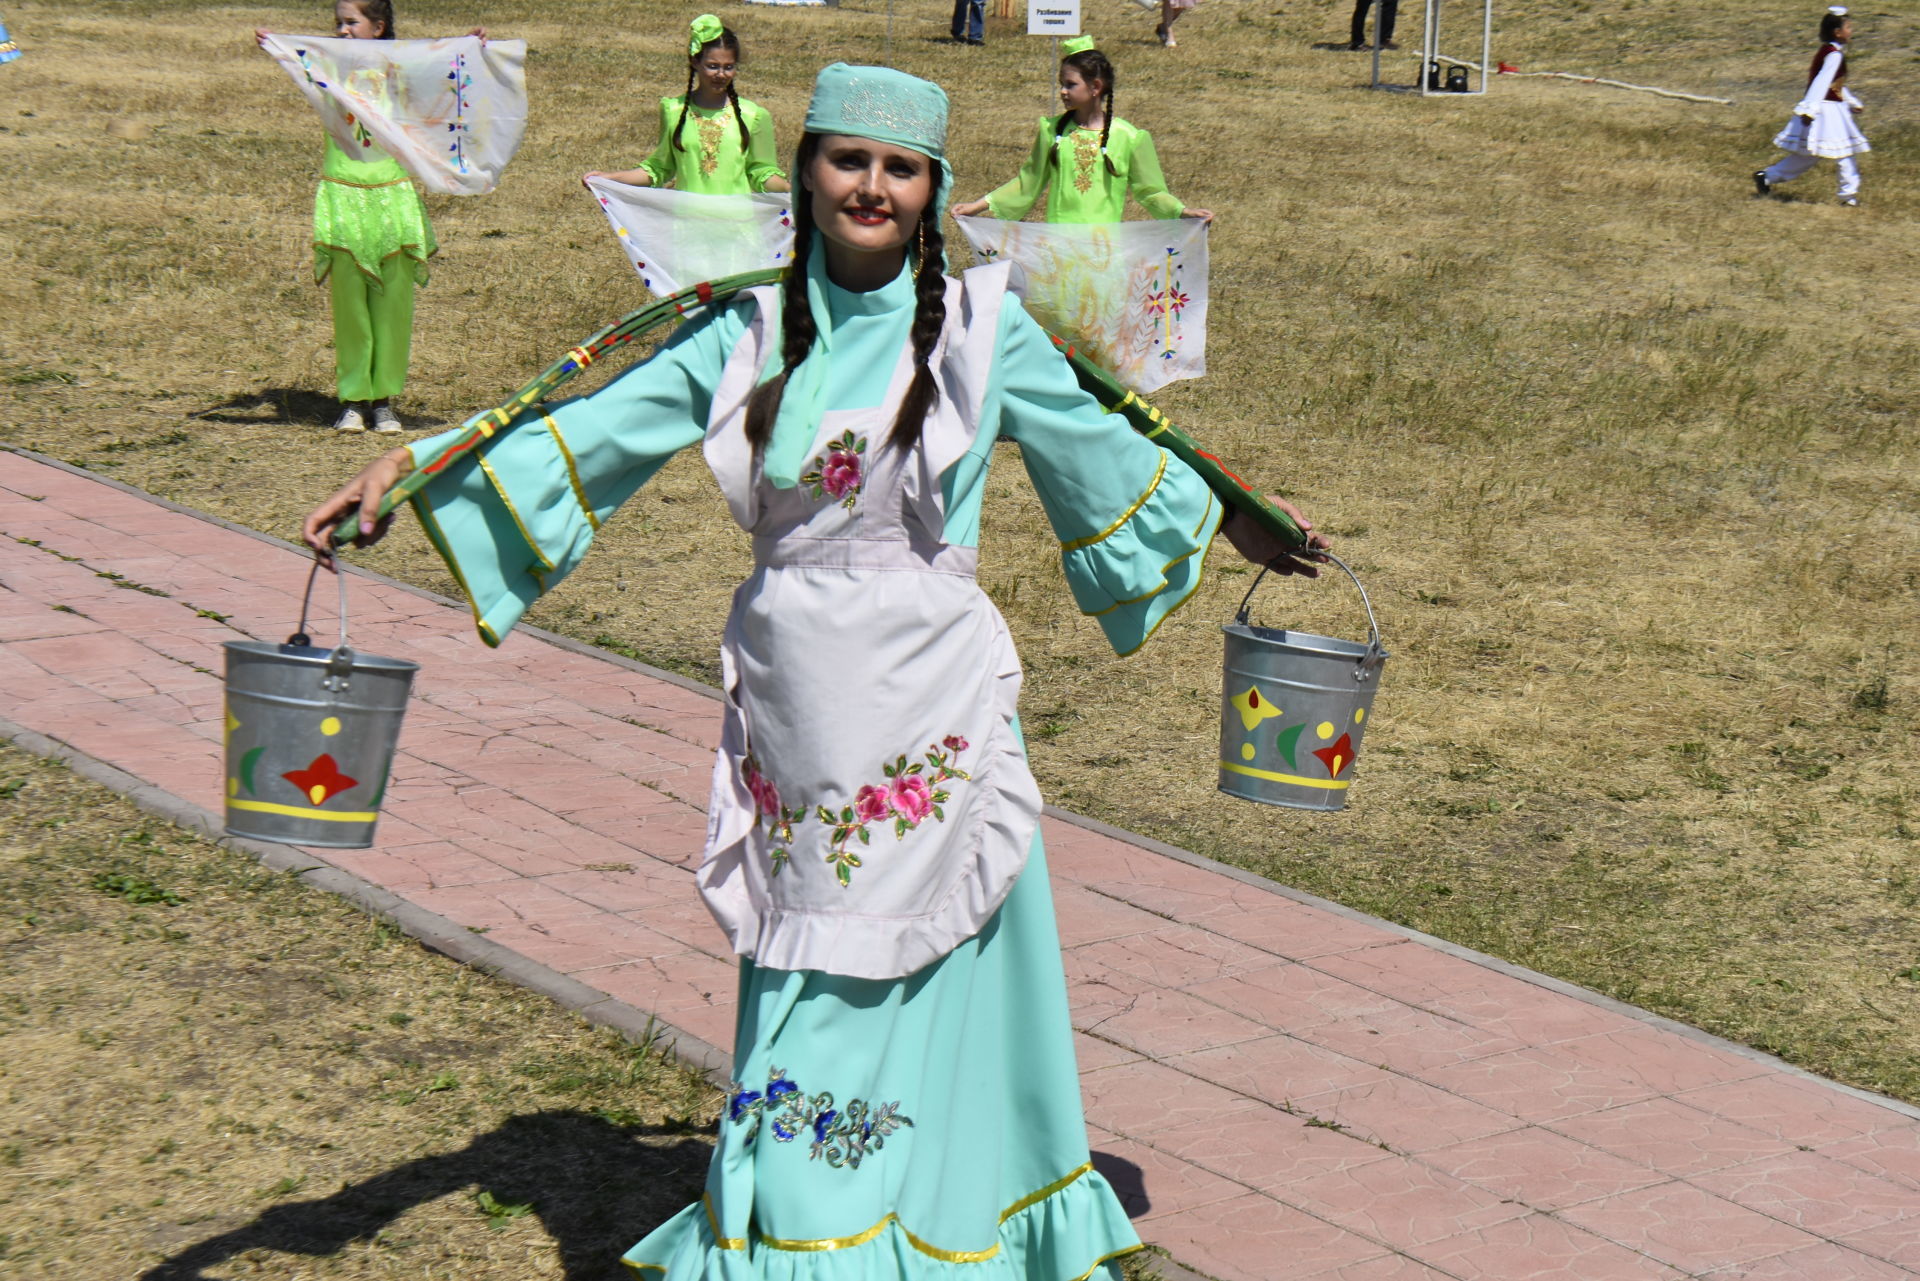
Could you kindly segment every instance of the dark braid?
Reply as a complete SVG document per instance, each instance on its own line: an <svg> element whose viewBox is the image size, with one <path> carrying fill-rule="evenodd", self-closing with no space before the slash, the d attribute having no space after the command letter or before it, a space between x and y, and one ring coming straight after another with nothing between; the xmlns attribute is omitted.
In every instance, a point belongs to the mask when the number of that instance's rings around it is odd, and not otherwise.
<svg viewBox="0 0 1920 1281"><path fill-rule="evenodd" d="M672 136L672 143L675 151L684 151L682 140L682 133L692 102L696 85L697 68L695 59L690 57L688 65L688 77L681 111L675 125Z"/></svg>
<svg viewBox="0 0 1920 1281"><path fill-rule="evenodd" d="M1104 118L1100 142L1100 148L1108 173L1117 177L1119 172L1107 150L1114 114L1115 71L1109 59L1099 49L1087 49L1063 58L1060 65L1075 70L1086 84L1097 80L1104 84L1103 105ZM1066 135L1074 124L1072 112L1063 112L1055 128L1056 140ZM1057 163L1059 151L1057 144L1050 159L1050 163Z"/></svg>
<svg viewBox="0 0 1920 1281"><path fill-rule="evenodd" d="M1100 143L1101 152L1106 168L1111 176L1118 177L1119 172L1107 150L1111 128L1114 118L1114 85L1112 79L1107 79L1103 106L1103 124Z"/></svg>
<svg viewBox="0 0 1920 1281"><path fill-rule="evenodd" d="M730 82L727 89L728 98L735 116L743 155L751 155L751 137L740 103L735 85Z"/></svg>
<svg viewBox="0 0 1920 1281"><path fill-rule="evenodd" d="M772 434L788 375L808 358L818 336L808 297L807 270L813 232L812 193L798 182L816 156L817 135L804 134L793 159L797 198L791 204L795 236L792 259L782 292L781 372L758 387L748 401L745 429L755 454L763 452ZM926 418L937 402L938 392L930 361L946 322L944 242L940 219L942 181L936 171L933 176L934 196L922 214L916 235L924 249L915 269L916 308L910 334L916 368L887 441L888 445L908 450L919 442Z"/></svg>
<svg viewBox="0 0 1920 1281"><path fill-rule="evenodd" d="M1828 13L1821 18L1820 38L1822 43L1830 43L1834 41L1840 30L1847 20L1848 15Z"/></svg>
<svg viewBox="0 0 1920 1281"><path fill-rule="evenodd" d="M735 54L736 66L741 58L741 46L737 36L731 29L723 27L721 35L703 45L688 57L688 78L682 109L673 131L672 140L675 151L685 151L681 135L693 99L700 57L716 46ZM731 83L728 87L728 97L733 106L739 126L743 151L748 145L748 132L738 106L737 96Z"/></svg>
<svg viewBox="0 0 1920 1281"><path fill-rule="evenodd" d="M746 435L756 456L763 452L771 436L789 374L806 359L818 337L807 290L808 262L814 228L811 192L796 184L795 197L790 206L794 227L794 245L782 295L782 368L777 375L759 385L749 399L745 427ZM797 179L810 164L817 149L817 137L804 133L795 153L792 171Z"/></svg>
<svg viewBox="0 0 1920 1281"><path fill-rule="evenodd" d="M888 439L888 444L905 452L919 443L927 416L938 401L938 388L929 362L947 318L944 266L944 237L941 229L939 193L942 181L936 168L933 175L934 197L922 212L918 230L921 255L915 271L916 308L911 330L915 371Z"/></svg>

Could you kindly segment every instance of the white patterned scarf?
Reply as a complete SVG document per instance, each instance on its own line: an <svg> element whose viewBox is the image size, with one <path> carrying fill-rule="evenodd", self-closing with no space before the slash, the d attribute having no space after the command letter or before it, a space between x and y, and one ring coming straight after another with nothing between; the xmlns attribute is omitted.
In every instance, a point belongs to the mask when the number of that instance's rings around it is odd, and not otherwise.
<svg viewBox="0 0 1920 1281"><path fill-rule="evenodd" d="M956 220L974 248L986 261L1010 260L1017 265L1012 287L1042 327L1072 342L1131 389L1146 394L1175 381L1204 375L1209 270L1207 224L1188 218L1105 224L1063 224L1009 221L959 216Z"/></svg>
<svg viewBox="0 0 1920 1281"><path fill-rule="evenodd" d="M261 45L289 75L320 116L331 136L350 157L368 158L375 147L392 157L429 190L445 194L478 195L493 191L525 132L527 107L524 73L525 41L480 39L472 36L430 40L370 40L267 35Z"/></svg>
<svg viewBox="0 0 1920 1281"><path fill-rule="evenodd" d="M743 272L787 265L791 259L793 231L788 194L760 193L733 195L696 194L663 188L629 186L596 176L586 183L608 219L624 252L647 289L660 298L692 285Z"/></svg>

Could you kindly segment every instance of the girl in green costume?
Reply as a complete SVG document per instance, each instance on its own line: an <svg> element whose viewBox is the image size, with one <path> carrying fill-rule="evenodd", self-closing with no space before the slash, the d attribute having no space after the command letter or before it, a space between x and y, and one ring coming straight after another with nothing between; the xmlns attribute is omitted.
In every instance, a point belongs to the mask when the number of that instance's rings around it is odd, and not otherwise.
<svg viewBox="0 0 1920 1281"><path fill-rule="evenodd" d="M1041 119L1033 149L1015 179L980 200L955 205L953 212L961 216L987 215L999 219L1020 221L1047 190L1046 221L1052 223L1109 223L1122 221L1128 191L1153 218L1191 217L1211 221L1211 211L1182 205L1167 189L1150 133L1113 114L1115 72L1108 58L1094 47L1091 36L1064 41L1059 78L1063 114Z"/></svg>
<svg viewBox="0 0 1920 1281"><path fill-rule="evenodd" d="M496 644L532 600L579 564L597 528L678 451L700 447L736 519L754 534L755 570L736 594L722 646L726 698L699 889L741 959L733 1076L702 1198L653 1230L623 1257L640 1281L1118 1281L1116 1258L1141 1247L1118 1198L1091 1161L1034 785L1013 711L1021 670L1005 625L974 579L981 509L996 438L1014 439L1055 532L1074 598L1121 652L1134 651L1196 589L1216 529L1247 558L1287 572L1317 572L1222 505L1202 478L1082 391L1060 353L1007 289L1010 265L992 263L953 281L942 273L947 97L934 85L890 69L834 64L820 74L795 162L796 261L784 282L699 311L652 356L591 395L538 406L464 456L443 458L457 431L388 453L307 516L304 537L323 556L342 520L375 539L379 498L417 465L434 471L415 508L471 598L483 635Z"/></svg>
<svg viewBox="0 0 1920 1281"><path fill-rule="evenodd" d="M669 186L697 194L738 194L789 191L787 178L777 164L772 119L765 109L737 95L735 81L741 49L737 36L711 13L695 18L690 26L687 88L681 96L661 98L659 143L637 169L610 173L591 171L582 178L604 177L631 186Z"/></svg>
<svg viewBox="0 0 1920 1281"><path fill-rule="evenodd" d="M343 407L334 429L349 433L373 431L396 435L404 429L388 402L403 389L409 363L415 287L428 281L428 259L439 249L420 197L400 163L374 148L368 149L379 158L364 160L347 155L328 135L314 214L314 281L329 284L335 329L337 393ZM344 39L395 39L392 0L338 0L334 7L335 35ZM378 97L384 86L368 85L363 88ZM485 28L474 28L469 34L485 39Z"/></svg>

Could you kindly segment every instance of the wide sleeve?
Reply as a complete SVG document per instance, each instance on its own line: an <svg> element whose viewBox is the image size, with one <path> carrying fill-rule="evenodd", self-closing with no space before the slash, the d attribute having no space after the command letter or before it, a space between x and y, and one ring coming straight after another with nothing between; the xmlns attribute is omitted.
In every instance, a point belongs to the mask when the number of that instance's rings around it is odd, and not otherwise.
<svg viewBox="0 0 1920 1281"><path fill-rule="evenodd" d="M457 429L408 445L416 466L435 473L412 500L421 524L469 599L481 637L496 646L534 600L560 582L585 557L598 527L680 450L704 438L713 389L748 323L753 303L744 300L687 322L659 351L590 395L532 407L465 450L443 457L462 432Z"/></svg>
<svg viewBox="0 0 1920 1281"><path fill-rule="evenodd" d="M783 179L788 176L779 166L771 114L756 105L748 115L749 151L746 160L747 176L752 192L765 192L767 182L772 179Z"/></svg>
<svg viewBox="0 0 1920 1281"><path fill-rule="evenodd" d="M1025 217L1044 191L1049 177L1049 164L1055 140L1053 119L1041 118L1032 149L1015 178L986 196L990 216L998 219L1016 221Z"/></svg>
<svg viewBox="0 0 1920 1281"><path fill-rule="evenodd" d="M1004 304L997 368L997 431L1020 445L1024 463L1059 543L1066 577L1081 613L1096 618L1116 652L1126 656L1141 647L1165 619L1198 589L1206 550L1223 518L1222 504L1201 477L1181 461L1132 429L1122 415L1111 414L1082 388L1041 327L1011 295Z"/></svg>
<svg viewBox="0 0 1920 1281"><path fill-rule="evenodd" d="M1135 200L1155 219L1168 219L1180 217L1186 207L1167 190L1166 182L1151 135L1146 130L1137 130L1127 175L1128 186Z"/></svg>
<svg viewBox="0 0 1920 1281"><path fill-rule="evenodd" d="M1795 109L1795 114L1810 117L1816 114L1838 72L1844 56L1842 51L1835 49L1827 54L1802 99Z"/></svg>
<svg viewBox="0 0 1920 1281"><path fill-rule="evenodd" d="M638 167L648 174L654 187L668 186L677 172L677 157L672 144L672 133L679 120L678 100L664 97L660 103L660 117L657 146Z"/></svg>

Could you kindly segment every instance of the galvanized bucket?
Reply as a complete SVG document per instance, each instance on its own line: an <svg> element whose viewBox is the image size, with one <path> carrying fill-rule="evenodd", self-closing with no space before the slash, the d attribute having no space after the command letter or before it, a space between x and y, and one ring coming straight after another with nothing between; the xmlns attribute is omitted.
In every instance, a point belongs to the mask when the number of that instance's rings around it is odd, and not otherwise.
<svg viewBox="0 0 1920 1281"><path fill-rule="evenodd" d="M340 643L332 649L314 647L305 630L314 577L310 572L298 631L283 644L254 641L226 642L225 712L226 832L231 835L298 845L334 848L370 847L413 676L419 666L413 662L355 652L347 646L345 572L336 570L340 583Z"/></svg>
<svg viewBox="0 0 1920 1281"><path fill-rule="evenodd" d="M1232 796L1265 804L1317 810L1343 809L1386 655L1364 586L1346 564L1329 553L1318 553L1347 573L1359 590L1370 624L1365 644L1295 631L1250 625L1250 600L1267 571L1263 569L1243 600L1234 622L1226 626L1219 790Z"/></svg>

